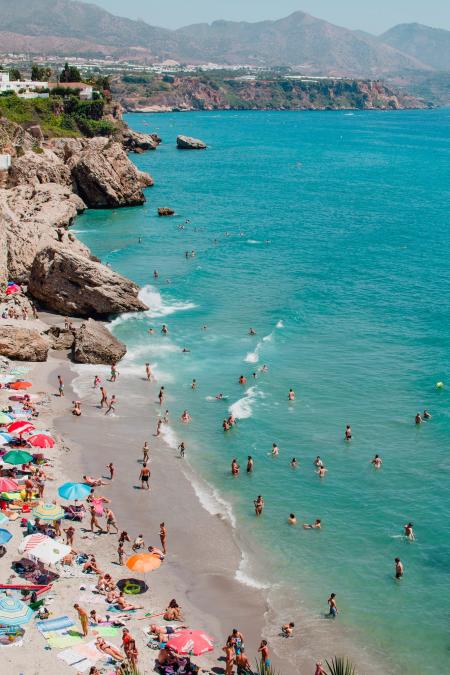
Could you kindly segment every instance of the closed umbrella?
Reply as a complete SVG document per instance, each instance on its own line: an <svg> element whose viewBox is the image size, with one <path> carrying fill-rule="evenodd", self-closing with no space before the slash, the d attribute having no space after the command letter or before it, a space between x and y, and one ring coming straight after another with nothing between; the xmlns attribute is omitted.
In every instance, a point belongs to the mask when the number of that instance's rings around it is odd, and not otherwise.
<svg viewBox="0 0 450 675"><path fill-rule="evenodd" d="M32 513L33 517L45 521L56 521L62 519L64 516L64 510L58 505L51 503L49 504L41 504L33 509Z"/></svg>
<svg viewBox="0 0 450 675"><path fill-rule="evenodd" d="M32 384L31 382L23 381L18 381L11 384L10 385L10 389L19 390L31 388Z"/></svg>
<svg viewBox="0 0 450 675"><path fill-rule="evenodd" d="M161 564L161 560L159 556L149 553L141 553L130 557L126 563L127 567L132 571L136 572L145 573L152 571L160 567Z"/></svg>
<svg viewBox="0 0 450 675"><path fill-rule="evenodd" d="M0 528L0 544L4 544L8 542L9 542L12 537L12 535L8 530Z"/></svg>
<svg viewBox="0 0 450 675"><path fill-rule="evenodd" d="M7 426L7 431L10 433L16 433L20 436L24 433L28 433L35 430L36 427L30 422L26 421L15 421Z"/></svg>
<svg viewBox="0 0 450 675"><path fill-rule="evenodd" d="M27 536L22 540L17 550L21 553L25 553L29 551L48 539L50 539L48 536L38 532Z"/></svg>
<svg viewBox="0 0 450 675"><path fill-rule="evenodd" d="M180 631L177 631L176 635L167 642L166 647L169 648L179 654L199 656L214 649L213 638L202 631L194 630L184 630Z"/></svg>
<svg viewBox="0 0 450 675"><path fill-rule="evenodd" d="M87 498L91 491L91 487L84 483L79 483L69 482L62 485L58 488L58 493L61 498L68 500L83 500Z"/></svg>
<svg viewBox="0 0 450 675"><path fill-rule="evenodd" d="M32 446L42 448L53 448L56 442L49 436L45 434L37 434L27 438L27 442L31 444Z"/></svg>
<svg viewBox="0 0 450 675"><path fill-rule="evenodd" d="M29 555L45 564L55 564L71 552L71 547L47 537L46 540L38 544L29 551Z"/></svg>
<svg viewBox="0 0 450 675"><path fill-rule="evenodd" d="M18 483L12 479L3 477L0 477L0 492L17 492L21 489Z"/></svg>
<svg viewBox="0 0 450 675"><path fill-rule="evenodd" d="M19 626L28 623L31 619L33 615L33 610L23 602L15 598L7 596L0 596L0 625L7 626Z"/></svg>
<svg viewBox="0 0 450 675"><path fill-rule="evenodd" d="M3 461L9 464L16 465L26 464L34 459L31 454L25 451L21 450L12 450L8 452L3 456Z"/></svg>

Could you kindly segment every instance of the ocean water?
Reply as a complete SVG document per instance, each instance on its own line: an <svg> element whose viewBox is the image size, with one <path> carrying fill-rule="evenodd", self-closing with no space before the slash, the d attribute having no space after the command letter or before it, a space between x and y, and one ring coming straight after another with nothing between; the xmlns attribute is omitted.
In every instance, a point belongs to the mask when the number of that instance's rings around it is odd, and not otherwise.
<svg viewBox="0 0 450 675"><path fill-rule="evenodd" d="M373 659L385 659L387 673L431 674L450 671L450 492L450 110L386 112L226 112L128 116L129 125L141 131L157 131L165 141L156 151L133 157L139 167L152 173L155 183L143 208L88 212L77 220L76 231L101 259L143 286L142 297L151 309L144 314L119 317L111 328L130 348L120 369L123 376L141 377L149 360L160 385L165 385L171 422L166 439L171 446L184 439L188 459L217 495L200 494L206 508L226 510L241 534L260 552L256 559L246 555L238 578L256 586L268 584L283 621L294 617L304 638L298 649L308 649L316 628L332 640L337 626ZM204 152L177 152L175 140L178 132L200 137L209 144ZM335 623L324 619L329 592L334 591L341 611ZM411 544L402 537L404 523L413 521L417 540ZM329 471L323 480L316 476L313 461L319 454ZM254 517L253 500L260 493L266 502L262 519ZM395 556L403 560L406 576L398 583L393 576ZM224 434L221 423L231 410L238 419L236 427ZM413 416L427 407L433 419L417 427ZM174 218L158 218L155 210L162 205L176 208ZM322 518L323 531L304 531L300 525ZM229 468L233 457L241 463L241 476L233 479ZM255 466L252 476L245 473L246 455L253 455ZM382 470L375 471L370 462L376 452L383 458ZM352 442L344 442L345 424L353 426ZM193 422L183 426L179 417L186 408ZM288 527L288 513L296 513L299 526ZM279 457L269 456L274 442L280 447ZM289 461L295 455L301 466L292 471ZM159 333L163 322L169 326L169 336ZM288 402L289 388L295 389L296 401ZM241 373L248 378L246 387L237 383Z"/></svg>

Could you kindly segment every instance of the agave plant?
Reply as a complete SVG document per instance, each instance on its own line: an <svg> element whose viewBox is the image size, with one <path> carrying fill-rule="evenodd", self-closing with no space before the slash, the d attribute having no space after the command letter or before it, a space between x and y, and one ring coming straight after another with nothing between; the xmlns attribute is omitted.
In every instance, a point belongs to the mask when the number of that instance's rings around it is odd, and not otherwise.
<svg viewBox="0 0 450 675"><path fill-rule="evenodd" d="M350 661L343 657L334 657L330 663L326 660L327 671L327 675L356 675L356 671L353 665Z"/></svg>

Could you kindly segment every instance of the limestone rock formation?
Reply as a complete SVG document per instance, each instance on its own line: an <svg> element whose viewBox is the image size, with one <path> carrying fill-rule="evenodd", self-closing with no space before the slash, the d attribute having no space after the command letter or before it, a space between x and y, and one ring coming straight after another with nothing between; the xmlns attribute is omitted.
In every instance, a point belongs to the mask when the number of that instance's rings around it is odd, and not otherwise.
<svg viewBox="0 0 450 675"><path fill-rule="evenodd" d="M66 186L71 186L72 181L70 170L58 156L50 150L41 150L39 154L34 151L29 151L14 160L8 174L7 187L14 187L18 185L38 185L44 183L55 183Z"/></svg>
<svg viewBox="0 0 450 675"><path fill-rule="evenodd" d="M88 317L104 318L127 311L142 311L148 308L138 299L139 287L129 280L114 272L108 267L89 258L79 255L59 243L41 250L34 259L29 282L29 292L45 306L60 313Z"/></svg>
<svg viewBox="0 0 450 675"><path fill-rule="evenodd" d="M175 214L175 211L169 207L162 207L158 208L158 215L161 216L171 216Z"/></svg>
<svg viewBox="0 0 450 675"><path fill-rule="evenodd" d="M103 364L112 364L116 363L125 355L126 351L125 345L114 337L103 324L89 319L86 323L81 326L76 332L73 354L74 361L78 363Z"/></svg>
<svg viewBox="0 0 450 675"><path fill-rule="evenodd" d="M155 135L142 133L127 128L123 132L123 138L122 143L124 148L127 150L136 152L138 150L144 151L149 150L153 150L157 148L158 144L157 140L155 139Z"/></svg>
<svg viewBox="0 0 450 675"><path fill-rule="evenodd" d="M0 215L0 293L4 293L3 292L6 288L8 280L8 270L7 261L8 255L6 233L6 225L3 218ZM1 212L1 206L0 209Z"/></svg>
<svg viewBox="0 0 450 675"><path fill-rule="evenodd" d="M74 238L61 231L58 234L58 228L64 228L71 224L77 214L85 208L84 202L68 187L50 183L33 186L20 185L14 188L0 190L0 227L5 227L8 252L8 265L9 279L22 283L27 282L36 253L43 248L56 242L60 236L68 248L76 254L89 256L89 249ZM0 273L1 269L1 241L0 243Z"/></svg>
<svg viewBox="0 0 450 675"><path fill-rule="evenodd" d="M50 344L48 338L40 334L37 329L28 327L24 321L22 326L20 322L0 323L0 354L12 359L24 361L46 361Z"/></svg>
<svg viewBox="0 0 450 675"><path fill-rule="evenodd" d="M74 331L56 326L51 326L45 333L49 337L51 344L52 349L57 350L69 350L73 348L75 337Z"/></svg>
<svg viewBox="0 0 450 675"><path fill-rule="evenodd" d="M142 188L153 184L151 177L147 174L139 171L129 159L119 143L112 142L107 139L91 139L79 155L75 154L68 160L76 190L89 208L111 208L143 204L145 200Z"/></svg>
<svg viewBox="0 0 450 675"><path fill-rule="evenodd" d="M19 125L5 118L3 116L0 120L0 152L8 153L13 157L22 152L30 151L37 141L26 131Z"/></svg>
<svg viewBox="0 0 450 675"><path fill-rule="evenodd" d="M205 143L201 140L186 136L182 135L177 135L177 145L178 149L206 149L207 147Z"/></svg>

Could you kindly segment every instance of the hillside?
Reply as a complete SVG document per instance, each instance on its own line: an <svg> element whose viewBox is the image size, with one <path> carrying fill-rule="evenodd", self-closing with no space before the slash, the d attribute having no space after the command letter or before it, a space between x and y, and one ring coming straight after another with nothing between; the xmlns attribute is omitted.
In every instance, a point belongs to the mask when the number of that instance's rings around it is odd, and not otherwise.
<svg viewBox="0 0 450 675"><path fill-rule="evenodd" d="M380 82L347 80L335 80L305 81L278 77L268 74L255 80L240 79L229 73L215 71L197 76L185 75L174 77L147 75L118 77L111 83L114 96L127 111L140 111L240 109L291 110L355 109L389 109L425 107L422 101L412 97L395 93Z"/></svg>
<svg viewBox="0 0 450 675"><path fill-rule="evenodd" d="M169 58L185 62L199 62L212 61L231 64L242 63L271 66L276 65L301 65L307 73L373 78L410 69L427 69L428 66L367 34L342 28L299 12L279 20L254 23L217 21L211 24L194 25L174 31L151 26L145 23L115 16L94 5L70 0L0 0L0 43L3 51L26 51L30 53L80 54L84 55L109 54L116 57L125 56L148 61Z"/></svg>
<svg viewBox="0 0 450 675"><path fill-rule="evenodd" d="M450 31L430 27L415 23L398 25L383 34L379 38L380 42L387 44L413 57L439 71L450 71Z"/></svg>

